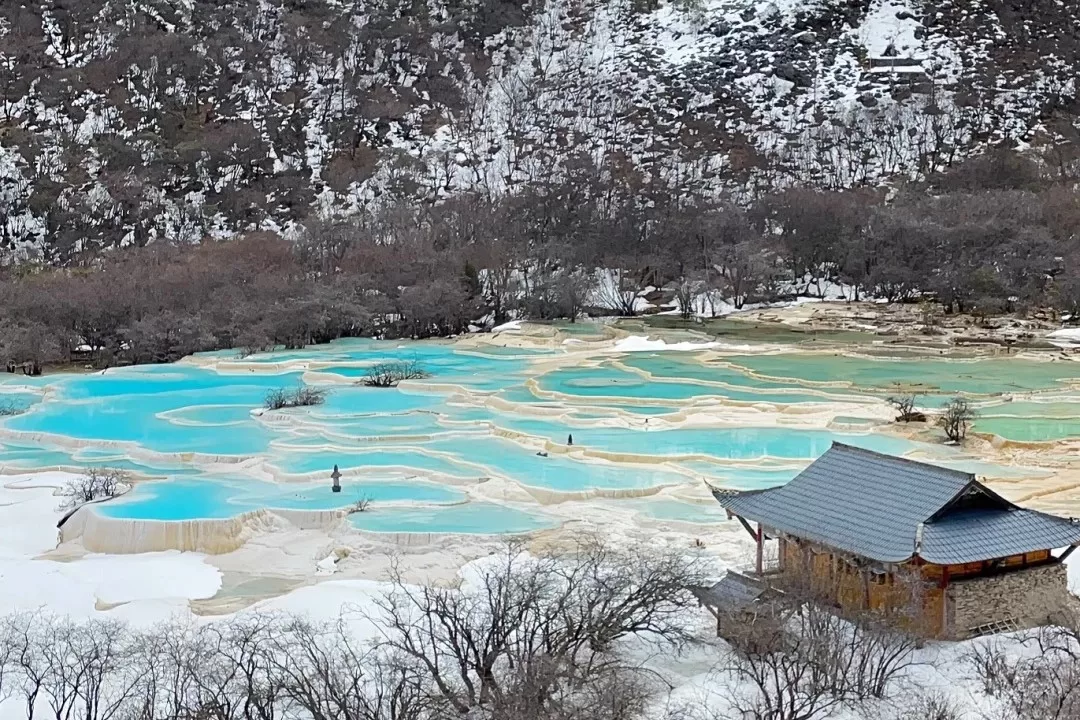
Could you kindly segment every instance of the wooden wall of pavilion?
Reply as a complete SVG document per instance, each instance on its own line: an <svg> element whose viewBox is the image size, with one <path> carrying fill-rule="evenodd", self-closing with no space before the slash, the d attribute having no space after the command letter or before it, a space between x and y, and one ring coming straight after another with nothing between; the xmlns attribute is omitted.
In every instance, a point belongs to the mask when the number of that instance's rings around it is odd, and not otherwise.
<svg viewBox="0 0 1080 720"><path fill-rule="evenodd" d="M831 602L846 612L860 612L867 609L903 617L905 622L913 622L921 634L933 637L943 637L952 634L947 588L951 581L1045 564L1053 560L1049 550L1036 551L994 561L951 565L937 565L920 562L910 562L897 565L883 565L867 559L852 556L804 541L781 537L779 541L779 570L788 586L802 587L821 599Z"/></svg>

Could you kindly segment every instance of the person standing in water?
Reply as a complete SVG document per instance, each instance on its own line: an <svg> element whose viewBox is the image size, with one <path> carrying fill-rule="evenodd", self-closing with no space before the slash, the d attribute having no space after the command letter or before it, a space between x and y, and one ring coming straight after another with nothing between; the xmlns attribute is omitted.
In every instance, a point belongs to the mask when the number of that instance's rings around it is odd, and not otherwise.
<svg viewBox="0 0 1080 720"><path fill-rule="evenodd" d="M573 445L573 441L572 434L569 434L567 443L568 447Z"/></svg>

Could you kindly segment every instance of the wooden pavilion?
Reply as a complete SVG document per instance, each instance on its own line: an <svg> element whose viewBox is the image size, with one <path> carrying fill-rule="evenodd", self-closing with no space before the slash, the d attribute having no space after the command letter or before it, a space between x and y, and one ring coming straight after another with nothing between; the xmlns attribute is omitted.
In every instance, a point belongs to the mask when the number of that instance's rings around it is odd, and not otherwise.
<svg viewBox="0 0 1080 720"><path fill-rule="evenodd" d="M1068 590L1064 560L1080 543L1080 522L1018 507L976 480L971 474L837 443L788 484L767 490L740 492L714 490L715 498L751 533L757 547L753 577L795 581L811 589L815 597L844 611L877 610L890 613L904 607L923 635L956 639L1003 630L1045 624L1075 600Z"/></svg>

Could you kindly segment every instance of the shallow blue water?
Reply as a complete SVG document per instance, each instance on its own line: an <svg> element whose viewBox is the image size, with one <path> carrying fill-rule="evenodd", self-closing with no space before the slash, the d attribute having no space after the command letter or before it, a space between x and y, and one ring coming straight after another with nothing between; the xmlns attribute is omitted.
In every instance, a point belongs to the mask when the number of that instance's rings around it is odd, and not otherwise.
<svg viewBox="0 0 1080 720"><path fill-rule="evenodd" d="M842 395L823 391L812 393L795 384L760 382L719 365L708 372L716 371L717 378L711 383L680 382L678 378L696 379L691 375L665 375L659 372L650 378L618 368L604 365L590 368L566 368L547 374L539 380L539 388L543 391L582 397L635 400L688 401L713 397L746 403L800 404L844 400ZM737 377L742 377L744 386L723 384ZM673 367L669 371L676 374L679 368ZM708 374L700 371L694 375Z"/></svg>
<svg viewBox="0 0 1080 720"><path fill-rule="evenodd" d="M916 444L899 438L877 434L844 434L821 430L809 430L769 427L664 429L647 429L644 423L632 429L616 428L575 427L567 424L544 420L499 418L496 422L516 431L564 445L572 438L573 446L599 450L610 453L666 456L705 455L728 460L750 460L764 458L814 458L825 452L834 440L886 453L902 454L915 448Z"/></svg>
<svg viewBox="0 0 1080 720"><path fill-rule="evenodd" d="M716 503L710 505L660 498L644 498L646 499L632 501L639 513L649 518L660 520L707 524L716 524L726 520L726 512Z"/></svg>
<svg viewBox="0 0 1080 720"><path fill-rule="evenodd" d="M501 438L458 438L430 443L427 447L447 453L455 452L468 461L482 466L493 474L515 480L525 485L561 492L576 492L589 489L615 490L620 489L637 489L684 483L689 479L685 476L647 465L631 466L600 462L587 462L558 454L539 456L537 452Z"/></svg>
<svg viewBox="0 0 1080 720"><path fill-rule="evenodd" d="M685 461L678 464L698 474L712 486L742 490L762 489L781 485L792 479L808 462L800 463L800 467L789 467L774 469L769 469L738 467L734 468L716 462L700 461Z"/></svg>
<svg viewBox="0 0 1080 720"><path fill-rule="evenodd" d="M557 524L547 518L496 504L474 502L445 508L419 509L374 509L351 515L349 519L351 524L358 529L371 532L480 534L484 535L525 533L553 527Z"/></svg>
<svg viewBox="0 0 1080 720"><path fill-rule="evenodd" d="M19 444L14 442L6 442L0 445L0 470L21 471L46 468L63 467L67 468L108 467L145 476L187 475L198 474L199 470L193 467L186 467L179 463L162 462L150 463L136 461L113 449L82 448L72 451L44 446L35 446Z"/></svg>
<svg viewBox="0 0 1080 720"><path fill-rule="evenodd" d="M96 511L109 517L169 521L204 519L224 519L262 508L297 510L328 510L349 507L362 498L376 504L401 502L450 503L464 502L465 494L433 483L380 480L343 482L341 493L333 493L328 482L297 485L282 485L230 478L206 479L174 478L166 481L138 484L131 493L118 500L96 506Z"/></svg>
<svg viewBox="0 0 1080 720"><path fill-rule="evenodd" d="M549 526L549 520L495 504L470 501L465 488L495 478L557 493L634 490L701 482L744 490L781 484L837 440L895 455L921 449L931 456L948 455L944 450L880 434L768 427L662 428L664 416L719 399L794 405L838 398L866 402L865 390L837 388L815 393L798 380L820 381L823 372L820 358L792 371L793 380L755 377L723 362L700 363L691 356L672 353L622 354L538 375L532 361L559 352L510 348L460 349L447 342L392 342L345 340L319 347L238 358L235 353L216 353L218 370L199 364L109 369L106 373L0 378L0 397L24 404L25 413L0 419L0 470L107 465L164 481L138 484L129 496L96 509L111 516L163 520L225 518L259 508L320 510L347 506L362 496L372 500L372 510L353 517L357 527L386 532L517 532ZM386 360L417 360L431 377L393 389L368 388L359 383L368 366ZM321 406L262 413L263 402L270 389L316 383L329 392ZM714 518L711 508L672 501L640 511L658 519ZM293 482L274 484L239 475L221 475L219 460L245 461L237 473L250 465ZM328 477L335 464L343 473L344 493L331 494ZM1056 368L1027 384L1050 387L1063 373ZM608 462L598 455L652 457L652 462ZM599 425L632 413L628 428ZM61 439L75 439L87 444L76 451ZM430 509L395 507L401 503L434 506ZM981 374L979 390L994 389ZM534 378L540 389L535 394L527 383ZM252 372L257 364L274 372ZM934 363L939 376L949 367ZM777 360L765 367L774 376Z"/></svg>
<svg viewBox="0 0 1080 720"><path fill-rule="evenodd" d="M373 448L369 451L357 452L322 449L300 453L288 453L279 458L271 458L271 464L288 474L299 475L318 473L329 475L334 465L338 465L341 472L371 470L383 471L388 468L400 467L418 474L429 472L461 478L478 479L484 474L479 470L443 456L429 454L423 451L438 449L424 444L423 450L406 448L394 449L383 449Z"/></svg>

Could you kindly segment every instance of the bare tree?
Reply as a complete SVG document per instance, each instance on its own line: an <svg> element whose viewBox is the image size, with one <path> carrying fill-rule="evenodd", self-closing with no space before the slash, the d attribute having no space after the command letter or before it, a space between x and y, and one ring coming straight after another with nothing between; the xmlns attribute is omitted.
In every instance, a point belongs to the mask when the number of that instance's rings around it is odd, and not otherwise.
<svg viewBox="0 0 1080 720"><path fill-rule="evenodd" d="M42 647L46 634L42 628L43 621L39 616L28 613L18 613L4 618L3 641L8 662L4 680L14 688L13 693L23 700L27 720L34 720L38 698L41 694L50 671L48 662Z"/></svg>
<svg viewBox="0 0 1080 720"><path fill-rule="evenodd" d="M834 619L821 615L822 611L812 604L792 613L777 605L770 606L749 619L730 624L734 631L728 638L730 646L719 666L720 671L732 679L718 678L731 710L756 720L817 720L828 716L844 703L845 697L837 691L834 659L829 657L835 636Z"/></svg>
<svg viewBox="0 0 1080 720"><path fill-rule="evenodd" d="M889 698L896 689L898 680L914 665L918 638L903 627L908 618L904 612L886 614L868 610L841 615L824 604L806 581L786 582L749 612L740 611L722 623L729 645L717 669L728 707L746 717L764 720L821 720L846 706L852 707L868 699ZM899 607L914 610L919 599L914 595Z"/></svg>
<svg viewBox="0 0 1080 720"><path fill-rule="evenodd" d="M418 587L407 584L398 572L393 579L395 590L378 601L382 612L374 619L384 629L382 647L428 677L438 695L459 713L483 709L499 717L568 717L564 714L543 714L555 707L579 707L617 686L634 698L639 667L618 653L618 642L630 634L675 649L689 638L685 611L694 603L688 587L701 581L698 561L682 553L641 547L614 549L592 540L563 556L532 557L513 543L483 567L467 589Z"/></svg>
<svg viewBox="0 0 1080 720"><path fill-rule="evenodd" d="M973 645L967 656L968 663L983 686L984 692L998 702L998 715L1005 720L1063 720L1080 716L1080 636L1072 619L1068 618L1059 626L1040 628L1019 637L1019 647L1007 647L1005 643L995 640Z"/></svg>
<svg viewBox="0 0 1080 720"><path fill-rule="evenodd" d="M96 619L79 621L42 614L23 614L9 616L3 620L0 680L0 698L14 693L22 697L27 717L32 719L40 704L48 705L52 717L58 720L118 720L124 717L141 676L136 667L134 638L121 623L113 620Z"/></svg>
<svg viewBox="0 0 1080 720"><path fill-rule="evenodd" d="M621 316L632 317L637 314L637 299L642 288L635 275L628 271L617 268L601 271L601 275L607 274L599 279L595 287L595 297L604 309L615 311Z"/></svg>
<svg viewBox="0 0 1080 720"><path fill-rule="evenodd" d="M682 277L677 283L675 289L675 293L679 303L679 307L680 317L685 320L691 319L695 312L695 303L696 299L702 292L704 288L704 281L691 277Z"/></svg>
<svg viewBox="0 0 1080 720"><path fill-rule="evenodd" d="M280 624L270 641L274 675L279 679L282 695L288 707L300 710L308 717L323 720L417 720L428 717L443 704L430 693L425 678L408 665L400 663L374 649L360 646L344 622L318 624L299 618L287 618Z"/></svg>
<svg viewBox="0 0 1080 720"><path fill-rule="evenodd" d="M203 704L196 699L202 682L198 674L206 669L200 658L204 657L198 639L199 629L192 624L175 620L160 624L136 635L135 640L137 648L132 664L140 679L132 694L129 706L131 720L156 720L160 717L178 718L197 717Z"/></svg>
<svg viewBox="0 0 1080 720"><path fill-rule="evenodd" d="M113 620L94 619L84 622L76 622L69 619L44 618L41 626L40 647L47 669L42 686L50 706L58 720L110 720L121 717L128 700L133 694L139 678L129 661L134 651L130 635L120 622Z"/></svg>
<svg viewBox="0 0 1080 720"><path fill-rule="evenodd" d="M371 366L366 372L362 382L365 386L386 388L395 386L402 381L429 377L429 373L423 368L417 360L407 360L378 363Z"/></svg>
<svg viewBox="0 0 1080 720"><path fill-rule="evenodd" d="M86 503L118 496L127 490L131 485L130 477L123 471L110 468L89 468L82 474L67 480L57 493L65 498L62 507L72 509Z"/></svg>
<svg viewBox="0 0 1080 720"><path fill-rule="evenodd" d="M962 442L965 438L969 425L976 418L977 413L966 398L958 396L952 399L945 407L937 420L938 426L942 428L946 435L947 439L953 442Z"/></svg>
<svg viewBox="0 0 1080 720"><path fill-rule="evenodd" d="M926 420L925 414L916 410L916 404L918 396L912 393L908 393L902 395L890 396L886 399L888 403L894 407L898 413L896 420L899 422L921 422Z"/></svg>
<svg viewBox="0 0 1080 720"><path fill-rule="evenodd" d="M270 390L267 394L264 401L265 407L270 410L320 405L324 403L328 393L326 389L302 385L291 388L278 388Z"/></svg>
<svg viewBox="0 0 1080 720"><path fill-rule="evenodd" d="M262 720L276 720L280 711L280 702L284 692L282 681L274 671L276 665L272 653L271 638L276 634L279 621L276 616L250 612L225 623L210 624L200 633L206 654L202 659L213 669L212 673L195 675L207 679L203 686L215 701L234 708L233 712L240 717Z"/></svg>

